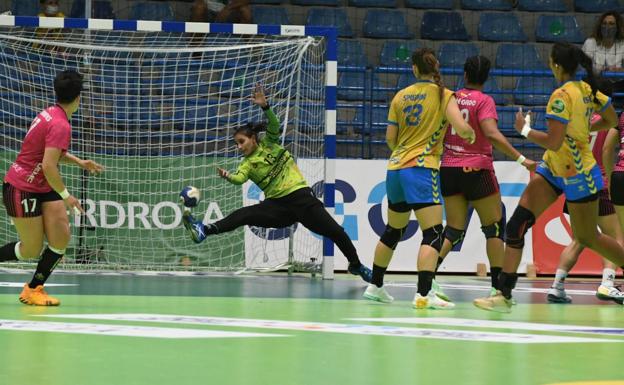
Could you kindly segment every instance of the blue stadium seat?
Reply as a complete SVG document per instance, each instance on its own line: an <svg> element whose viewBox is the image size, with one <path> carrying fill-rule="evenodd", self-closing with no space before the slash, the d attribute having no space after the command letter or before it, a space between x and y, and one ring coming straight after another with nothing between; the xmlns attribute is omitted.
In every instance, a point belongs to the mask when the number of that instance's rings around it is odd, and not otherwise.
<svg viewBox="0 0 624 385"><path fill-rule="evenodd" d="M514 129L515 120L515 116L518 110L518 107L497 107L498 121L498 128L505 136L515 136L519 137L521 135ZM544 111L536 111L531 109L532 118L531 123L532 128L544 131L546 130L546 122L544 116ZM524 110L527 112L528 108Z"/></svg>
<svg viewBox="0 0 624 385"><path fill-rule="evenodd" d="M110 0L94 0L92 3L92 15L86 15L86 18L115 19L115 15ZM70 17L75 18L85 18L85 0L74 0L71 9L70 13Z"/></svg>
<svg viewBox="0 0 624 385"><path fill-rule="evenodd" d="M334 26L338 28L338 37L353 37L353 32L346 13L344 9L318 8L310 8L307 15L306 25L327 26Z"/></svg>
<svg viewBox="0 0 624 385"><path fill-rule="evenodd" d="M146 20L169 21L174 21L175 19L173 10L171 6L168 2L157 3L149 2L140 2L133 5L130 11L130 20Z"/></svg>
<svg viewBox="0 0 624 385"><path fill-rule="evenodd" d="M289 17L287 12L285 8L281 7L261 6L252 6L253 21L255 24L272 25L289 25L290 23Z"/></svg>
<svg viewBox="0 0 624 385"><path fill-rule="evenodd" d="M282 0L253 0L253 4L281 4L282 2Z"/></svg>
<svg viewBox="0 0 624 385"><path fill-rule="evenodd" d="M461 0L461 8L469 10L483 10L506 11L512 11L512 5L511 1L507 0Z"/></svg>
<svg viewBox="0 0 624 385"><path fill-rule="evenodd" d="M454 0L405 0L405 5L406 7L422 9L445 9L449 10L453 9Z"/></svg>
<svg viewBox="0 0 624 385"><path fill-rule="evenodd" d="M514 93L514 98L515 104L526 105L539 105L544 106L548 102L551 92L558 86L554 78L555 77L536 77L528 76L528 77L519 77Z"/></svg>
<svg viewBox="0 0 624 385"><path fill-rule="evenodd" d="M596 13L600 13L605 12L612 10L617 10L621 8L621 3L617 0L574 0L574 7L576 12Z"/></svg>
<svg viewBox="0 0 624 385"><path fill-rule="evenodd" d="M397 0L349 0L349 6L360 7L378 7L397 8Z"/></svg>
<svg viewBox="0 0 624 385"><path fill-rule="evenodd" d="M364 67L368 66L368 62L367 58L364 53L361 43L357 40L347 39L338 39L338 47L337 51L338 59L338 66L353 66Z"/></svg>
<svg viewBox="0 0 624 385"><path fill-rule="evenodd" d="M519 20L515 14L511 13L481 13L478 28L478 34L479 40L494 41L508 41L523 42L527 40L527 38L523 30Z"/></svg>
<svg viewBox="0 0 624 385"><path fill-rule="evenodd" d="M368 74L364 73L349 72L345 72L340 74L338 82L338 99L345 100L358 100L356 101L370 100L371 96L370 79ZM376 90L372 94L372 99L376 101L386 101L388 98L388 91L377 90L381 87L378 76L374 74L372 87Z"/></svg>
<svg viewBox="0 0 624 385"><path fill-rule="evenodd" d="M518 5L518 10L522 11L537 12L567 12L567 7L564 0L519 0Z"/></svg>
<svg viewBox="0 0 624 385"><path fill-rule="evenodd" d="M380 56L380 66L403 67L411 67L411 56L414 51L421 47L417 40L386 40L383 45Z"/></svg>
<svg viewBox="0 0 624 385"><path fill-rule="evenodd" d="M501 93L502 92L498 85L495 76L490 75L484 85L482 92L492 97L497 105L504 105L509 104L509 95ZM456 87L457 91L458 90L464 87L464 80L462 75Z"/></svg>
<svg viewBox="0 0 624 385"><path fill-rule="evenodd" d="M397 10L382 10L377 9L373 10L369 10L366 12L363 29L365 37L380 38L388 38L409 39L413 37L413 34L409 31L404 12Z"/></svg>
<svg viewBox="0 0 624 385"><path fill-rule="evenodd" d="M536 29L536 41L541 42L560 42L583 43L585 39L582 33L575 16L571 15L540 15L537 22Z"/></svg>
<svg viewBox="0 0 624 385"><path fill-rule="evenodd" d="M408 73L402 73L397 80L396 91L400 90L409 86L416 82L416 80L415 76L412 71Z"/></svg>
<svg viewBox="0 0 624 385"><path fill-rule="evenodd" d="M458 12L430 11L426 11L423 16L420 33L422 39L437 40L469 40L470 38L465 28L461 14Z"/></svg>
<svg viewBox="0 0 624 385"><path fill-rule="evenodd" d="M11 10L13 15L20 16L37 16L40 11L40 7L39 0L12 0L12 5Z"/></svg>
<svg viewBox="0 0 624 385"><path fill-rule="evenodd" d="M291 4L298 5L319 6L335 6L339 5L339 1L337 0L291 0Z"/></svg>
<svg viewBox="0 0 624 385"><path fill-rule="evenodd" d="M440 47L438 55L438 59L441 67L456 67L463 68L466 58L479 54L479 48L473 43L443 43Z"/></svg>
<svg viewBox="0 0 624 385"><path fill-rule="evenodd" d="M506 43L499 45L496 55L496 67L502 69L511 69L526 70L545 69L547 68L546 63L542 61L534 44L515 44Z"/></svg>
<svg viewBox="0 0 624 385"><path fill-rule="evenodd" d="M388 106L384 105L376 105L372 107L372 117L370 107L359 108L353 118L352 123L356 133L363 127L371 127L372 131L381 131L385 132L387 127ZM372 119L372 124L367 124Z"/></svg>

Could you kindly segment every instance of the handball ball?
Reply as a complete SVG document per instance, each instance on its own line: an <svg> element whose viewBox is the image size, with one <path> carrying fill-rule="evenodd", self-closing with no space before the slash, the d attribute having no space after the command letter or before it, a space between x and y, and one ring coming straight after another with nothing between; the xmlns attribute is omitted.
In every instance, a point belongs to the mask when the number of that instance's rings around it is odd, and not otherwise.
<svg viewBox="0 0 624 385"><path fill-rule="evenodd" d="M200 200L200 191L196 187L190 186L185 186L180 193L180 202L186 207L196 207Z"/></svg>

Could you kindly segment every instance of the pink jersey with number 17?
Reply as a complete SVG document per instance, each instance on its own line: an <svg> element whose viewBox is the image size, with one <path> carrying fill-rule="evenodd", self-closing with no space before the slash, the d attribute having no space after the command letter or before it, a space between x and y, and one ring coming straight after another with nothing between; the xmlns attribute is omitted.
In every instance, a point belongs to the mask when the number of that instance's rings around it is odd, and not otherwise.
<svg viewBox="0 0 624 385"><path fill-rule="evenodd" d="M492 145L482 132L479 123L488 118L498 120L495 104L493 99L489 96L477 90L463 88L455 93L458 105L463 117L475 131L476 139L474 143L470 144L464 140L451 129L448 129L444 140L444 150L441 163L441 167L467 167L483 169L493 169Z"/></svg>
<svg viewBox="0 0 624 385"><path fill-rule="evenodd" d="M4 181L23 191L38 193L45 193L52 190L43 173L42 166L45 148L56 148L62 150L63 155L68 151L71 138L71 126L64 110L60 106L56 105L47 108L39 113L32 123L23 141L20 152L15 161L10 167L5 177Z"/></svg>

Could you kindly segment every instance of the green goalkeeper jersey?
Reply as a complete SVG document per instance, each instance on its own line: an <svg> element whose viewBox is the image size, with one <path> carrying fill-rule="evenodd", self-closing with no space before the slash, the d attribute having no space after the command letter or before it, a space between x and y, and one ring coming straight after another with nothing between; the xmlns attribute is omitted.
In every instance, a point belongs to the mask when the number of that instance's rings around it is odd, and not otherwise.
<svg viewBox="0 0 624 385"><path fill-rule="evenodd" d="M297 190L308 186L306 181L289 151L279 144L280 134L279 130L280 124L272 109L266 109L265 114L269 122L266 134L259 143L257 149L251 154L243 159L236 172L229 175L227 179L234 184L242 184L250 178L264 193L266 198L280 198Z"/></svg>

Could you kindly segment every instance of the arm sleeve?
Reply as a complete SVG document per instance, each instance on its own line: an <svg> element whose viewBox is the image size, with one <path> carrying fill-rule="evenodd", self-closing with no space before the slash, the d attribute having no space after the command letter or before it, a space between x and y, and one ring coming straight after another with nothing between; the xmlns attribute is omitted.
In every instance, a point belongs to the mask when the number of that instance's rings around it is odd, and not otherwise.
<svg viewBox="0 0 624 385"><path fill-rule="evenodd" d="M67 123L61 122L53 122L48 129L45 139L45 147L57 148L66 151L68 151L71 138L71 127Z"/></svg>
<svg viewBox="0 0 624 385"><path fill-rule="evenodd" d="M610 104L611 106L611 98L605 95L601 92L597 91L596 95L596 99L598 99L598 103L597 104L595 100L594 102L594 110L597 111L601 112L605 110Z"/></svg>
<svg viewBox="0 0 624 385"><path fill-rule="evenodd" d="M239 166L236 172L230 174L227 178L228 181L233 184L238 185L245 183L249 178L249 173L250 167L249 163L243 160L243 161Z"/></svg>
<svg viewBox="0 0 624 385"><path fill-rule="evenodd" d="M571 105L568 94L558 88L551 96L548 103L546 111L545 118L550 119L556 120L565 124L566 124L570 121L571 113Z"/></svg>
<svg viewBox="0 0 624 385"><path fill-rule="evenodd" d="M265 115L268 120L267 132L265 136L266 140L273 143L279 143L280 135L280 123L274 112L270 108L265 111Z"/></svg>
<svg viewBox="0 0 624 385"><path fill-rule="evenodd" d="M387 124L398 126L399 126L398 121L398 115L396 110L397 110L399 94L397 94L393 99L390 106L388 114Z"/></svg>
<svg viewBox="0 0 624 385"><path fill-rule="evenodd" d="M593 58L595 51L595 40L589 38L585 40L585 41L582 48L583 52L593 59Z"/></svg>
<svg viewBox="0 0 624 385"><path fill-rule="evenodd" d="M486 119L494 119L498 121L497 113L494 101L491 97L487 96L483 101L483 102L478 110L477 115L478 121L481 122Z"/></svg>

